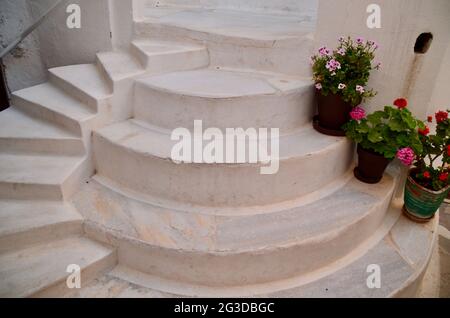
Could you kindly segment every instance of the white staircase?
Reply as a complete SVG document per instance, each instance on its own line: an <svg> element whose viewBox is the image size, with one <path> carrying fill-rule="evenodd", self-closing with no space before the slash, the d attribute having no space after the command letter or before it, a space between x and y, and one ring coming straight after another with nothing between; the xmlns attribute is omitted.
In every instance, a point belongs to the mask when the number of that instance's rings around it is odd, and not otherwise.
<svg viewBox="0 0 450 318"><path fill-rule="evenodd" d="M400 171L394 165L380 184L372 186L360 183L352 177L354 146L346 139L320 135L311 128L314 92L310 78L309 57L312 51L315 15L313 1L264 1L205 0L168 1L148 1L143 17L135 21L136 39L130 44L130 50L98 53L96 64L69 66L50 70L50 82L14 93L12 108L0 114L0 296L117 297L243 297L398 297L415 295L428 263L436 236L437 219L426 225L414 224L401 216L401 201L397 199ZM176 164L169 158L174 143L170 139L171 130L181 127L193 130L194 120L203 120L204 128L280 128L280 171L273 175L260 175L261 164ZM78 264L82 269L82 290L69 290L65 284L69 264ZM367 267L373 264L380 266L383 284L380 289L367 288Z"/></svg>

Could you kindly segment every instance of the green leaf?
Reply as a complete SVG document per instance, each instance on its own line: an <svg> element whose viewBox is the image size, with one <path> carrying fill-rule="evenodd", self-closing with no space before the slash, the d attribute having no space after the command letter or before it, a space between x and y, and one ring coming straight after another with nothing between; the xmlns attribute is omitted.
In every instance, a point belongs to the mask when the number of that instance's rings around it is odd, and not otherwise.
<svg viewBox="0 0 450 318"><path fill-rule="evenodd" d="M383 139L381 132L376 130L372 130L369 132L368 139L369 141L373 143L378 143L384 140Z"/></svg>
<svg viewBox="0 0 450 318"><path fill-rule="evenodd" d="M393 131L397 132L401 132L404 128L403 122L401 120L394 118L396 119L392 119L388 124L389 128Z"/></svg>

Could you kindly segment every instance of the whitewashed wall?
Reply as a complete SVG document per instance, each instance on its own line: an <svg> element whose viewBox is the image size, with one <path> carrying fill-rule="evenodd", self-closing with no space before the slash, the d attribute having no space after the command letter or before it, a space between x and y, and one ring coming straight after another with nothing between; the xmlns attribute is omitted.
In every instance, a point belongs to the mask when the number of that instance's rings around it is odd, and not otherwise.
<svg viewBox="0 0 450 318"><path fill-rule="evenodd" d="M445 56L439 72L436 78L436 83L431 100L428 111L429 115L435 113L436 111L450 109L450 43L447 48Z"/></svg>
<svg viewBox="0 0 450 318"><path fill-rule="evenodd" d="M383 71L374 73L370 82L371 86L379 91L379 95L366 105L371 110L383 107L398 97L407 97L410 101L410 106L417 116L424 117L430 105L434 87L437 81L437 75L443 64L445 52L449 42L450 32L450 0L321 0L319 5L318 28L316 36L317 48L322 45L335 46L337 42L337 38L342 35L361 36L375 40L382 45L377 55L377 59L383 63ZM382 29L368 29L366 22L368 15L366 11L368 4L376 3L380 5L382 10ZM423 32L432 32L434 36L433 44L426 55L415 55L414 50L415 39Z"/></svg>

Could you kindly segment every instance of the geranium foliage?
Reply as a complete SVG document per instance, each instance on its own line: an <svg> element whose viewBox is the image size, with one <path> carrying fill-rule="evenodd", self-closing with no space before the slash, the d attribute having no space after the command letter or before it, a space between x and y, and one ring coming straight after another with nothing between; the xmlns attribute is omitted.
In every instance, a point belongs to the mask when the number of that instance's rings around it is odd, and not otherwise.
<svg viewBox="0 0 450 318"><path fill-rule="evenodd" d="M347 137L359 144L366 150L370 150L383 156L388 159L393 159L397 156L403 156L403 160L412 162L414 158L414 153L422 153L423 147L419 136L418 129L426 128L423 122L415 118L409 110L405 107L401 107L385 106L384 111L377 111L367 116L361 114L361 107L356 107L351 114L352 120L347 123L344 127ZM412 149L412 159L409 149Z"/></svg>
<svg viewBox="0 0 450 318"><path fill-rule="evenodd" d="M336 50L332 51L325 47L320 48L317 55L312 56L313 72L313 79L316 84L316 89L320 91L322 95L335 94L341 95L344 101L348 102L355 106L367 99L372 97L377 93L365 87L369 79L371 71L381 67L381 63L372 64L378 45L373 41L369 41L359 38L355 41L349 37L339 39L339 45Z"/></svg>
<svg viewBox="0 0 450 318"><path fill-rule="evenodd" d="M435 114L436 124L436 133L432 135L429 134L430 130L425 128L420 134L420 139L423 146L423 152L417 154L414 164L417 168L414 177L415 181L430 190L439 191L450 185L450 166L450 128L449 111L440 111ZM433 121L433 117L429 115L428 119L429 123Z"/></svg>

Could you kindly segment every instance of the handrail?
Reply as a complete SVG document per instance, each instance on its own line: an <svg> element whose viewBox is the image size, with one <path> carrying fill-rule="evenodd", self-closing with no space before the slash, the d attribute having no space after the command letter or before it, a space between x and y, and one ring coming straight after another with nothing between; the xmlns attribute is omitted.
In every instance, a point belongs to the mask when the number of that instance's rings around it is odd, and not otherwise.
<svg viewBox="0 0 450 318"><path fill-rule="evenodd" d="M1 59L12 50L19 44L44 21L51 12L62 3L62 0L57 0L38 20L26 29L7 46L0 54L0 59Z"/></svg>

